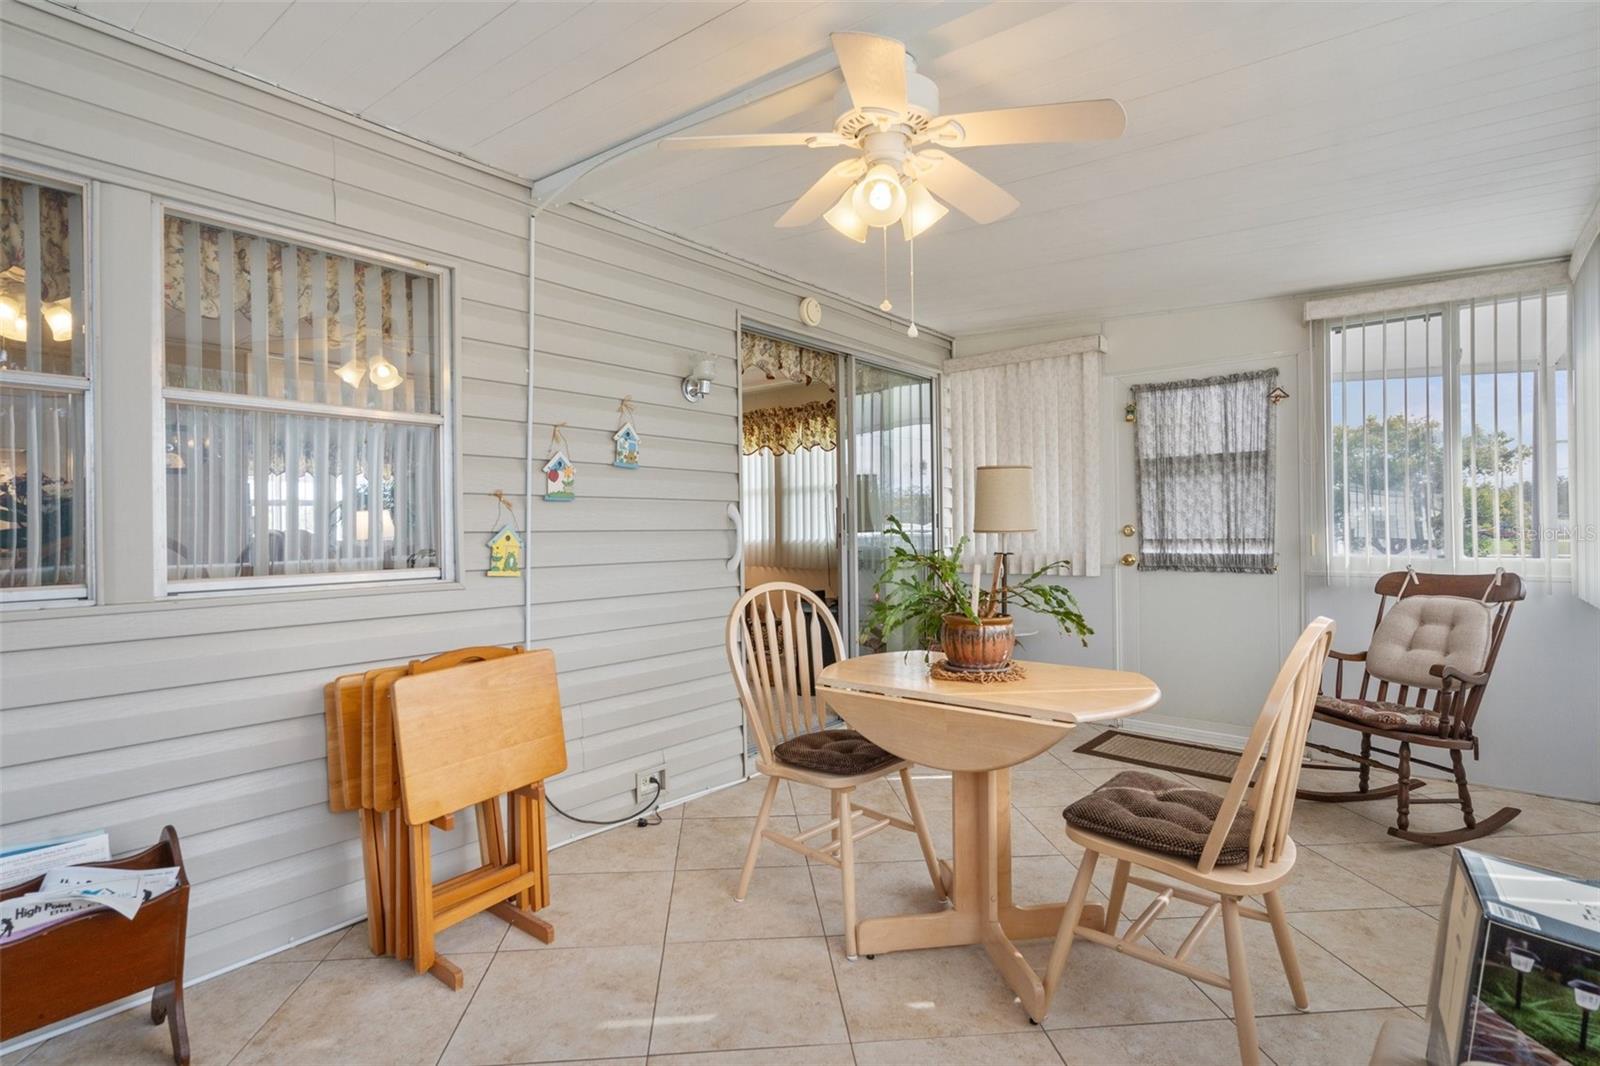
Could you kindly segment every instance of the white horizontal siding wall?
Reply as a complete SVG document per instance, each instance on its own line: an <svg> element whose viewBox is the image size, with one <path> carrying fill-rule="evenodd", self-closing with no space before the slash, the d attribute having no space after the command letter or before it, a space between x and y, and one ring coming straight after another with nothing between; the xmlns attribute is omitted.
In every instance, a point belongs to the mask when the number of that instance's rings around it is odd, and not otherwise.
<svg viewBox="0 0 1600 1066"><path fill-rule="evenodd" d="M530 558L536 567L534 639L558 650L572 768L551 787L557 802L580 817L612 817L633 810L635 771L668 767L669 800L734 780L743 774L741 718L722 649L726 615L739 593L739 576L724 566L735 546L727 505L738 501L737 327L740 317L795 329L801 287L583 207L570 207L538 218L536 255L535 460L543 463L553 424L561 423L579 471L576 503L535 504ZM823 344L935 367L948 356L948 341L927 335L914 340L878 313L827 299L823 327L811 333ZM626 394L635 402L634 423L642 438L640 470L611 467L618 401ZM681 395L680 381L702 351L718 358L717 385L707 399L691 406ZM577 827L556 816L552 835L558 839Z"/></svg>
<svg viewBox="0 0 1600 1066"><path fill-rule="evenodd" d="M519 642L523 629L521 582L485 578L487 533L499 523L497 488L523 506L527 358L527 186L345 119L8 0L0 8L0 155L93 178L99 318L99 605L0 613L0 833L8 843L105 827L118 853L148 845L169 821L179 829L193 881L188 973L198 976L357 918L364 906L354 816L327 811L321 688L330 677L466 644ZM176 600L154 598L149 460L155 199L172 199L452 266L455 272L460 581L423 589L415 586ZM676 797L735 780L742 774L740 721L721 647L721 622L738 593L726 505L737 500L735 329L739 314L792 327L800 286L579 207L538 220L535 462L542 464L551 424L563 421L580 473L576 503L533 505L534 640L558 653L572 767L551 789L563 806L587 817L630 809L634 770L666 764ZM875 312L828 299L822 342L936 366L949 343L928 333L914 342ZM645 448L639 471L609 467L618 398L632 395ZM684 403L677 384L698 351L719 356L718 389L701 405ZM469 840L441 839L445 867ZM577 829L556 817L551 834L559 842Z"/></svg>
<svg viewBox="0 0 1600 1066"><path fill-rule="evenodd" d="M494 510L493 489L521 492L520 444L524 425L528 294L527 186L32 8L7 2L0 11L0 151L9 162L47 166L91 179L99 352L97 375L100 604L0 614L0 818L7 843L105 827L117 853L148 845L169 821L178 828L193 881L188 972L195 977L353 919L364 909L354 817L327 810L321 687L336 674L472 643L513 643L522 635L522 583L486 578L482 534ZM447 265L454 270L461 552L458 582L161 601L154 597L150 410L155 387L150 361L156 286L153 211L158 200L187 202L260 222ZM459 833L439 843L450 853L468 843Z"/></svg>

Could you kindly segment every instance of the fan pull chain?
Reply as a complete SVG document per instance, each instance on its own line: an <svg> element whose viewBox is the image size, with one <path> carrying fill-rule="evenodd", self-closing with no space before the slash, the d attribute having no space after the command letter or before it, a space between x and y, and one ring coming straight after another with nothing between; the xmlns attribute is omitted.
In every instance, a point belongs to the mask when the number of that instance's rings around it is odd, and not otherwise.
<svg viewBox="0 0 1600 1066"><path fill-rule="evenodd" d="M888 227L882 227L881 231L883 236L882 275L884 296L879 308L886 312L891 311L893 306L889 298L888 263Z"/></svg>
<svg viewBox="0 0 1600 1066"><path fill-rule="evenodd" d="M907 241L909 270L909 286L910 322L907 332L907 337L918 338L919 332L915 322L915 257L914 253L915 241L914 237Z"/></svg>

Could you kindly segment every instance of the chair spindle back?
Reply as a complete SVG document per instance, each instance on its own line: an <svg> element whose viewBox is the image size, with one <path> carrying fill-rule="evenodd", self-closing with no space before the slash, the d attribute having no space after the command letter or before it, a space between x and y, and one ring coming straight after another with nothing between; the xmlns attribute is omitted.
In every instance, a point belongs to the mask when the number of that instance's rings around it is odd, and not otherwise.
<svg viewBox="0 0 1600 1066"><path fill-rule="evenodd" d="M729 615L726 633L726 651L738 692L763 760L772 761L774 746L797 735L825 728L828 706L816 687L816 677L824 665L824 627L837 657L844 657L842 637L833 615L821 599L802 585L772 581L744 593Z"/></svg>
<svg viewBox="0 0 1600 1066"><path fill-rule="evenodd" d="M1253 811L1246 870L1273 863L1282 855L1288 836L1305 743L1324 666L1333 637L1334 621L1319 616L1303 631L1284 662L1250 734L1198 864L1200 872L1213 870L1226 838L1242 808Z"/></svg>

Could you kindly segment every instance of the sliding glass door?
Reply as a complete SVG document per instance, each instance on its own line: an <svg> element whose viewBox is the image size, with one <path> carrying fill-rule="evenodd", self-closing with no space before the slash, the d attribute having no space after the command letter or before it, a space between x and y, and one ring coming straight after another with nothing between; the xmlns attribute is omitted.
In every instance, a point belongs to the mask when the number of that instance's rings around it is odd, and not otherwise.
<svg viewBox="0 0 1600 1066"><path fill-rule="evenodd" d="M941 538L939 478L941 468L936 383L931 377L850 357L842 405L845 416L842 494L846 519L842 565L844 569L846 640L857 654L902 648L901 634L863 633L877 581L891 546L884 532L890 517L896 518L919 548L937 547Z"/></svg>

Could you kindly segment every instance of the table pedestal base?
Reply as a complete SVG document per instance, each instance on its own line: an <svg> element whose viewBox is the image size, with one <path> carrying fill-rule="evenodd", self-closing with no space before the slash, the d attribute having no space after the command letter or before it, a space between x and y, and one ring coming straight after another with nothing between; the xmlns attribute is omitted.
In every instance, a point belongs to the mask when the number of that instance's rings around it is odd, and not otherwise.
<svg viewBox="0 0 1600 1066"><path fill-rule="evenodd" d="M870 955L901 950L981 944L1032 1020L1042 1019L1048 1011L1042 980L1016 947L1014 941L1057 936L1065 903L1023 907L1013 903L1010 832L1010 769L955 773L953 777L953 863L940 862L951 907L946 911L863 920L857 927L857 951ZM1096 904L1083 907L1081 925L1102 928L1105 911Z"/></svg>

